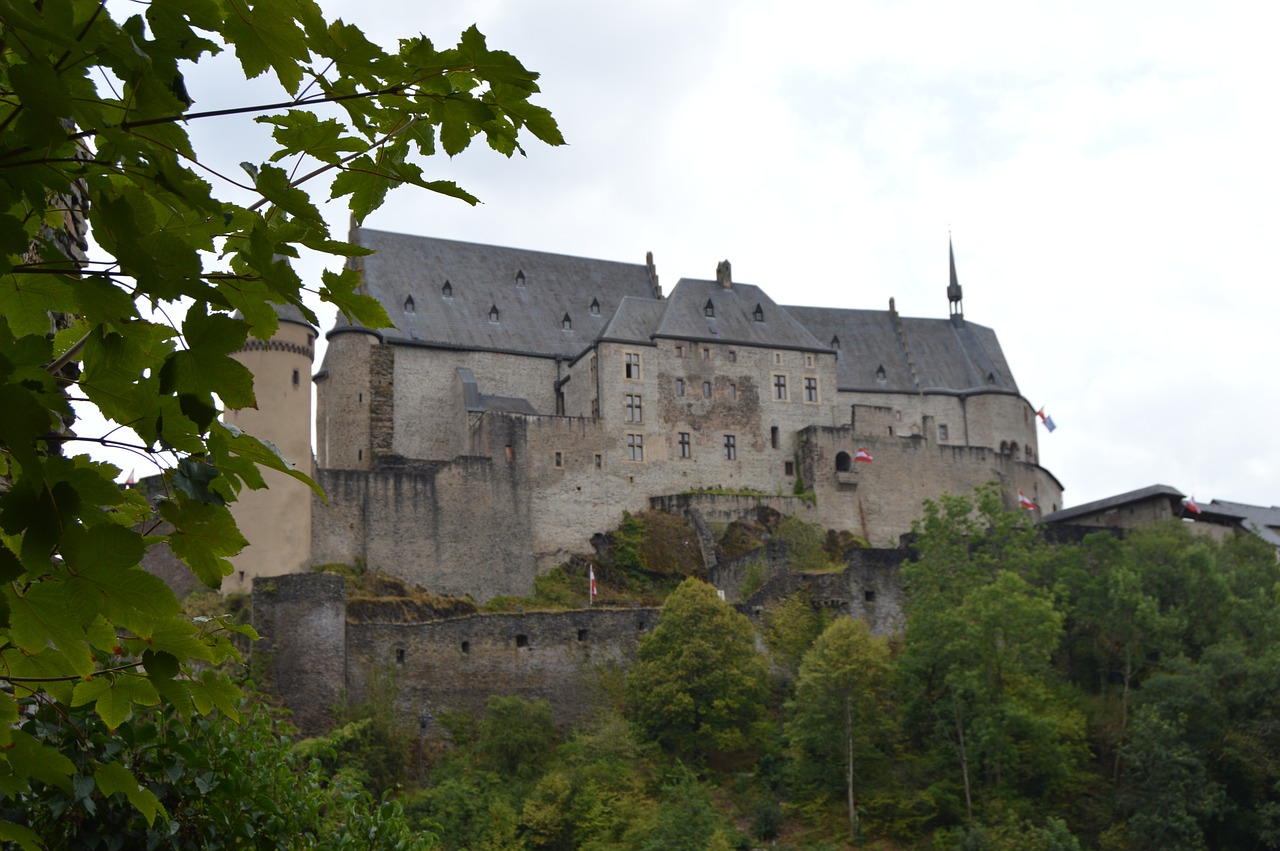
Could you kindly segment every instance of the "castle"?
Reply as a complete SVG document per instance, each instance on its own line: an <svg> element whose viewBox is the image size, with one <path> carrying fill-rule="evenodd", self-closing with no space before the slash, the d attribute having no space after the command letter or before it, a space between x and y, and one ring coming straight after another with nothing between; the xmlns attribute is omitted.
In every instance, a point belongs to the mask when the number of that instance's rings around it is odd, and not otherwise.
<svg viewBox="0 0 1280 851"><path fill-rule="evenodd" d="M1038 463L1036 412L1018 388L992 329L966 321L952 253L947 318L903 318L890 298L888 311L782 306L760 287L735 281L728 261L719 264L714 280L682 279L664 296L653 261L631 264L359 229L350 240L376 252L354 261L365 292L381 301L395 327L376 330L338 319L319 370L311 377L316 331L297 312L282 311L280 331L267 343L253 343L239 355L256 374L259 409L228 413L229 420L274 442L301 467L311 460L324 502L287 476L269 475L271 490L247 493L236 508L249 542L225 588L247 587L254 577L297 572L322 563L367 564L440 593L475 597L530 593L534 576L589 548L593 535L616 528L624 510L639 512L656 505L683 504L696 529L728 516L726 506L765 500L824 527L852 531L878 547L895 546L917 516L921 501L997 479L1011 509L1024 493L1047 513L1061 508L1062 485ZM312 455L309 376L316 386L315 447Z"/></svg>

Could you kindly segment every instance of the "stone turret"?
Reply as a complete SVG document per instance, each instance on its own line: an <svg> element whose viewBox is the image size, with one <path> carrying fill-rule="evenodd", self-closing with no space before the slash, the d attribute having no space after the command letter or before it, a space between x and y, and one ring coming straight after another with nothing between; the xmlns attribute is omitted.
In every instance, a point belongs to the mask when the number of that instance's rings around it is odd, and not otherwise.
<svg viewBox="0 0 1280 851"><path fill-rule="evenodd" d="M276 334L268 342L252 338L234 356L253 373L257 408L226 411L225 421L260 439L268 440L297 468L311 476L313 469L311 442L311 373L317 332L294 305L276 308L280 321ZM278 471L262 470L268 488L260 490L243 490L231 509L249 546L232 560L236 571L224 581L223 591L248 590L254 577L279 575L307 570L310 562L311 526L311 491L306 485Z"/></svg>

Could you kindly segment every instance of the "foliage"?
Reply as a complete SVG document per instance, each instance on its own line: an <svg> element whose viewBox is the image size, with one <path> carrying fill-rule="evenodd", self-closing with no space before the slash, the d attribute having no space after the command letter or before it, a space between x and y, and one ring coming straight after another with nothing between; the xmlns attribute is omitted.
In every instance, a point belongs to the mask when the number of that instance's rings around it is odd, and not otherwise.
<svg viewBox="0 0 1280 851"><path fill-rule="evenodd" d="M794 516L788 516L781 521L774 533L774 537L787 545L789 565L793 571L804 573L815 573L828 572L843 569L843 563L831 559L826 548L827 532L820 527Z"/></svg>
<svg viewBox="0 0 1280 851"><path fill-rule="evenodd" d="M682 517L659 511L646 511L637 517L643 527L641 547L643 564L649 573L680 578L705 575L701 549L695 532L689 521Z"/></svg>
<svg viewBox="0 0 1280 851"><path fill-rule="evenodd" d="M78 706L66 717L46 705L22 723L21 731L78 755L69 785L38 781L22 798L0 805L4 817L31 830L52 848L161 847L179 849L210 849L254 847L399 849L432 847L435 838L428 832L412 834L398 804L378 804L354 781L342 774L334 775L297 753L290 742L291 730L258 696L239 702L240 723L218 715L183 717L169 705L142 712L137 720L113 733L97 714ZM165 814L154 821L147 818L126 787L112 784L99 766L125 763Z"/></svg>
<svg viewBox="0 0 1280 851"><path fill-rule="evenodd" d="M625 510L619 527L611 537L610 557L611 565L625 573L641 573L648 569L643 545L644 537L644 521Z"/></svg>
<svg viewBox="0 0 1280 851"><path fill-rule="evenodd" d="M626 688L631 715L647 736L676 754L693 756L748 747L754 741L767 686L767 670L763 657L756 652L751 623L721 600L713 587L695 579L687 579L666 599L658 625L652 633L642 636L636 660Z"/></svg>
<svg viewBox="0 0 1280 851"><path fill-rule="evenodd" d="M791 679L798 673L803 659L814 643L827 627L829 622L826 612L815 608L809 588L805 587L786 597L769 602L764 608L759 629L761 637L769 650L774 663Z"/></svg>
<svg viewBox="0 0 1280 851"><path fill-rule="evenodd" d="M231 356L251 335L267 340L278 327L274 305L293 305L314 323L289 260L308 250L342 261L365 251L334 239L304 186L332 177L331 195L346 200L356 222L364 219L395 185L407 184L475 202L452 182L431 180L415 160L439 151L456 155L478 137L506 157L520 150L526 132L552 145L563 142L550 113L532 102L537 77L471 27L455 48L439 50L423 36L404 39L393 53L370 42L353 25L325 20L315 1L154 0L123 21L98 0L3 1L0 59L0 245L0 480L0 675L12 690L0 691L0 773L6 793L20 797L38 781L71 791L77 751L66 738L47 744L16 728L18 699L56 703L64 714L87 705L109 729L122 729L136 709L161 703L186 711L238 713L237 690L207 668L197 675L185 663L216 664L235 655L224 620L191 623L164 584L138 568L145 547L163 542L211 588L232 570L228 559L244 546L227 506L244 487L264 487L259 464L307 480L274 447L219 421L219 405L243 409L255 405L251 374ZM193 112L182 68L224 49L234 52L247 79L272 71L289 102L240 108L271 129L276 151L237 181L203 164L185 128L216 114ZM62 446L81 441L131 448L165 468L159 528L140 493L116 488L114 466L61 454ZM352 267L323 272L318 294L355 320L376 328L388 322L375 300L357 292L358 272ZM75 435L68 395L84 398L110 420L137 432L136 446L108 435ZM172 815L149 800L125 762L96 763L96 784L126 791L150 820ZM219 195L237 190L255 199L239 204Z"/></svg>
<svg viewBox="0 0 1280 851"><path fill-rule="evenodd" d="M860 828L859 804L866 791L881 784L897 736L890 699L893 673L887 638L873 638L865 622L842 617L829 624L802 660L786 731L792 749L798 789L811 796L827 794L847 801L849 836L854 837Z"/></svg>

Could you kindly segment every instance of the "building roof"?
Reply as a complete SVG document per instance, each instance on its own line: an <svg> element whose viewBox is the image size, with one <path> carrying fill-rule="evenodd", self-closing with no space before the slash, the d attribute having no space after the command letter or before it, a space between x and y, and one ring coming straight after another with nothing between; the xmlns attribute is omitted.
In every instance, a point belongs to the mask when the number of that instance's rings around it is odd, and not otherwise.
<svg viewBox="0 0 1280 851"><path fill-rule="evenodd" d="M1280 506L1265 507L1214 499L1206 505L1201 506L1203 512L1216 514L1228 518L1233 518L1249 531L1276 547L1280 547Z"/></svg>
<svg viewBox="0 0 1280 851"><path fill-rule="evenodd" d="M837 378L840 391L894 392L998 390L1015 393L1019 391L993 329L965 321L900 317L893 311L788 306L784 309L805 326L823 345L838 349Z"/></svg>
<svg viewBox="0 0 1280 851"><path fill-rule="evenodd" d="M654 300L657 295L646 266L401 234L362 228L353 233L353 240L377 252L355 262L362 271L362 289L382 302L395 327L378 332L385 342L517 352L530 355L571 357L582 351L598 337L624 297ZM338 331L344 326L359 330L340 320Z"/></svg>
<svg viewBox="0 0 1280 851"><path fill-rule="evenodd" d="M681 279L666 300L666 305L654 334L662 337L721 343L734 343L758 347L807 350L827 350L827 346L819 341L799 322L758 287L734 282L727 288L714 281Z"/></svg>
<svg viewBox="0 0 1280 851"><path fill-rule="evenodd" d="M1170 486L1158 484L1057 511L1043 516L1040 522L1051 523L1066 522L1073 519L1103 512L1135 503L1144 502L1159 498L1166 498L1180 507L1185 495Z"/></svg>

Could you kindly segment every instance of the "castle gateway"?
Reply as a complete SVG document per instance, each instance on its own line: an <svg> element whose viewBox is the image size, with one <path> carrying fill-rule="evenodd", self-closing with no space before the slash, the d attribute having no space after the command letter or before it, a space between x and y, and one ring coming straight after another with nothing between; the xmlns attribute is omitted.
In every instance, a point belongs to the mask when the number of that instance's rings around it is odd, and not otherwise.
<svg viewBox="0 0 1280 851"><path fill-rule="evenodd" d="M1012 509L1023 492L1048 512L1061 508L1062 485L1039 463L1035 411L1019 391L993 331L965 320L953 260L947 319L904 318L894 310L780 306L763 288L734 281L727 260L711 280L682 279L664 296L652 261L630 264L358 229L351 240L377 252L356 261L364 291L382 302L395 328L374 330L338 319L318 373L314 473L329 499L310 501L309 553L274 551L271 533L240 557L229 588L306 563L362 563L441 593L476 597L530 593L534 576L589 548L592 535L615 528L623 511L642 512L657 500L699 492L730 497L812 494L798 501L804 518L825 527L853 531L874 546L894 546L919 514L920 501L996 479ZM252 353L255 372L280 372L281 394L260 401L267 420L254 423L254 432L290 446L309 429L309 394L295 393L299 356L309 353L309 330L285 320L280 332L300 339ZM246 501L237 513L254 515L259 526L304 525L302 519L266 516L272 509ZM306 489L282 501L274 490L272 503L306 506Z"/></svg>

